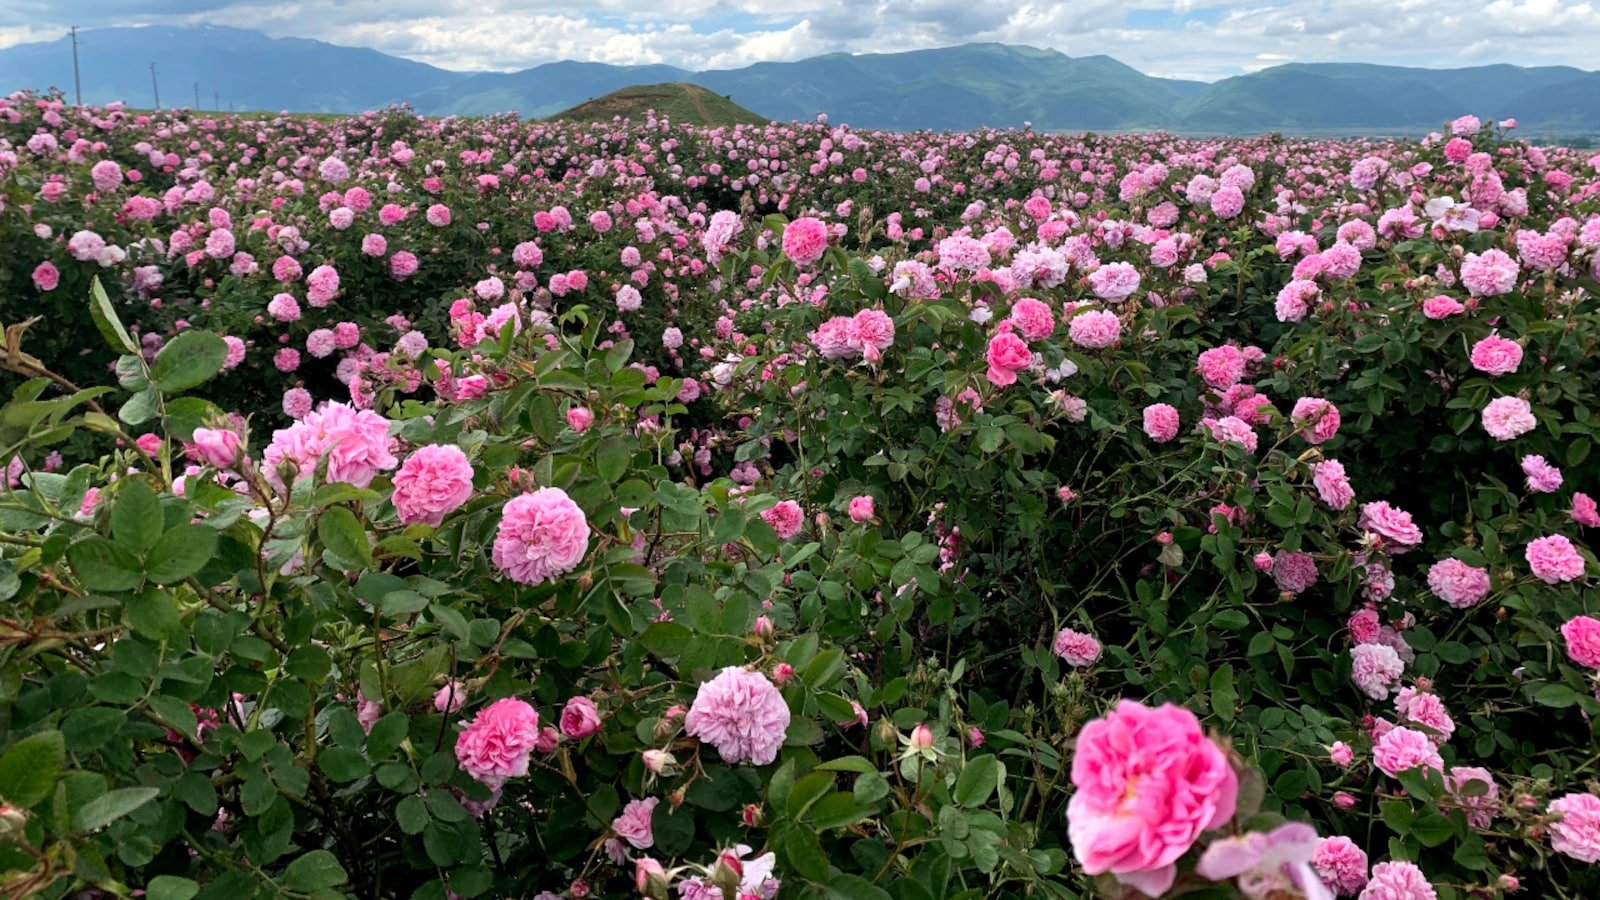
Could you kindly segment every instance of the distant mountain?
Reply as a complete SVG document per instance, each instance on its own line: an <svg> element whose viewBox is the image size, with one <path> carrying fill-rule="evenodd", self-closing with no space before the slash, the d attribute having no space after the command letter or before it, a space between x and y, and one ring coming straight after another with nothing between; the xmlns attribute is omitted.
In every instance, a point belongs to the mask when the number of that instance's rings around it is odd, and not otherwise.
<svg viewBox="0 0 1600 900"><path fill-rule="evenodd" d="M666 114L671 122L707 126L724 126L742 124L764 124L772 120L758 115L699 85L678 82L624 87L596 99L588 101L554 115L552 119L582 123L607 122L619 117L640 121L652 111Z"/></svg>
<svg viewBox="0 0 1600 900"><path fill-rule="evenodd" d="M356 112L384 106L471 76L452 72L363 48L341 47L318 41L292 38L274 39L255 31L209 26L183 27L108 28L79 31L79 55L84 101L95 105L122 99L132 106L146 108L155 105L149 64L154 63L163 107L195 107L195 84L199 85L199 107L225 109L312 112ZM72 99L73 79L70 38L44 43L20 44L0 51L0 93L20 88L60 87Z"/></svg>
<svg viewBox="0 0 1600 900"><path fill-rule="evenodd" d="M767 62L730 70L692 72L665 65L627 66L561 61L510 73L457 73L363 49L299 39L272 39L254 31L220 28L100 28L80 33L84 100L95 104L122 98L138 108L153 105L148 63L156 62L163 106L192 106L198 81L201 109L216 104L241 110L354 112L404 101L428 115L476 115L507 112L542 118L630 87L692 82L755 113L778 121L808 120L820 113L861 128L954 130L1031 123L1040 130L1173 130L1192 133L1392 134L1424 132L1466 112L1498 119L1514 115L1530 132L1600 134L1600 74L1569 67L1487 66L1457 69L1429 69L1360 64L1287 64L1209 84L1148 76L1108 56L1070 57L1055 51L989 43L886 54L832 54L791 62ZM70 44L64 39L0 49L0 93L23 87L72 89Z"/></svg>

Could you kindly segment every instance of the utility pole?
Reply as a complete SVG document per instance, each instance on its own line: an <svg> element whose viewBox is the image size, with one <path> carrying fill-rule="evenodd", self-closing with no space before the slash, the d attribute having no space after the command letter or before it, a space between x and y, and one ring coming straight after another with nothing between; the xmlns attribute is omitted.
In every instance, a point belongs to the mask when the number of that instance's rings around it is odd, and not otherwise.
<svg viewBox="0 0 1600 900"><path fill-rule="evenodd" d="M72 47L74 75L75 97L76 105L82 107L81 86L81 80L79 72L79 64L77 32L77 26L71 26L70 32Z"/></svg>
<svg viewBox="0 0 1600 900"><path fill-rule="evenodd" d="M155 108L157 110L161 109L159 94L159 89L157 79L157 67L155 62L151 62L149 67L151 74Z"/></svg>
<svg viewBox="0 0 1600 900"><path fill-rule="evenodd" d="M220 112L221 109L220 104L220 92L214 90L214 104L213 109Z"/></svg>
<svg viewBox="0 0 1600 900"><path fill-rule="evenodd" d="M194 89L194 110L197 111L200 109L200 95L199 84L196 80L193 85Z"/></svg>

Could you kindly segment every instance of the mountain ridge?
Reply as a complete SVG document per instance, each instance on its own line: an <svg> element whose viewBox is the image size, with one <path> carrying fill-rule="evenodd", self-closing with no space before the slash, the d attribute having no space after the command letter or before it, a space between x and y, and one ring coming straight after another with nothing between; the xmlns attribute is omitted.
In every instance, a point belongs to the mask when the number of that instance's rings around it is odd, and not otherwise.
<svg viewBox="0 0 1600 900"><path fill-rule="evenodd" d="M405 102L426 115L478 115L505 112L543 118L624 88L682 82L695 84L774 121L809 119L820 113L857 127L893 130L953 130L1030 125L1041 130L1123 131L1161 129L1199 133L1300 133L1411 134L1436 129L1446 120L1468 112L1487 118L1517 117L1527 128L1600 135L1600 73L1571 67L1495 65L1433 70L1369 63L1288 63L1209 83L1150 76L1104 53L1074 58L1050 49L989 42L889 53L832 53L795 61L754 63L740 68L693 71L663 64L627 66L567 60L510 72L458 72L361 48L221 26L150 26L79 31L85 102L102 103L120 99L139 107L154 105L149 64L155 62L163 105L248 110L349 113ZM71 94L71 56L67 38L0 49L0 91L57 86Z"/></svg>

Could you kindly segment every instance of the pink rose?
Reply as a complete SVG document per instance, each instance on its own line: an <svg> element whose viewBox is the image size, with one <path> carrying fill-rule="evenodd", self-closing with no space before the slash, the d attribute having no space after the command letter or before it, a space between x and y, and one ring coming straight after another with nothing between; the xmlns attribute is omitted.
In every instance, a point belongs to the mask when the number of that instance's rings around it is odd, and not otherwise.
<svg viewBox="0 0 1600 900"><path fill-rule="evenodd" d="M1080 732L1072 763L1071 777L1076 789L1068 805L1068 831L1076 858L1090 876L1111 872L1117 879L1155 897L1170 889L1176 877L1176 861L1186 853L1204 831L1218 828L1234 816L1239 782L1223 751L1205 737L1194 714L1170 703L1154 709L1123 699L1108 716L1088 723Z"/></svg>
<svg viewBox="0 0 1600 900"><path fill-rule="evenodd" d="M654 846L652 819L653 813L660 800L657 796L644 799L635 799L626 804L620 815L612 823L613 830L636 849L648 849Z"/></svg>
<svg viewBox="0 0 1600 900"><path fill-rule="evenodd" d="M875 515L875 507L874 498L869 495L861 495L852 498L849 504L849 516L853 523L860 523L872 520Z"/></svg>
<svg viewBox="0 0 1600 900"><path fill-rule="evenodd" d="M1561 535L1553 535L1531 541L1525 551L1525 556L1535 576L1550 585L1581 579L1585 572L1585 561L1569 539Z"/></svg>
<svg viewBox="0 0 1600 900"><path fill-rule="evenodd" d="M405 460L394 477L393 501L402 524L425 523L436 527L440 525L445 515L462 505L471 496L474 471L464 452L455 446L434 444L421 447Z"/></svg>
<svg viewBox="0 0 1600 900"><path fill-rule="evenodd" d="M1600 669L1600 620L1587 616L1580 615L1571 619L1560 628L1565 641L1569 657L1576 663L1594 669Z"/></svg>
<svg viewBox="0 0 1600 900"><path fill-rule="evenodd" d="M530 754L539 736L538 712L524 701L514 698L503 698L482 709L458 736L454 753L463 772L491 788L498 788L509 778L527 775Z"/></svg>
<svg viewBox="0 0 1600 900"><path fill-rule="evenodd" d="M492 560L497 567L514 581L522 584L535 585L550 581L577 568L588 548L590 528L583 510L560 488L547 487L512 498L505 505L492 549Z"/></svg>
<svg viewBox="0 0 1600 900"><path fill-rule="evenodd" d="M598 711L592 701L584 697L572 697L563 708L559 722L561 732L566 736L575 740L590 736L600 729L601 723Z"/></svg>
<svg viewBox="0 0 1600 900"><path fill-rule="evenodd" d="M197 428L194 432L192 442L197 452L206 463L220 469L228 469L238 461L243 442L236 432L228 429Z"/></svg>
<svg viewBox="0 0 1600 900"><path fill-rule="evenodd" d="M1021 338L1011 332L1007 331L996 334L989 342L986 354L988 366L987 379L997 387L1005 387L1017 382L1016 373L1025 369L1032 363L1032 354L1027 345Z"/></svg>
<svg viewBox="0 0 1600 900"><path fill-rule="evenodd" d="M1163 402L1146 406L1143 411L1143 421L1144 431L1150 439L1158 443L1167 443L1177 436L1180 426L1180 417L1178 411L1172 406Z"/></svg>
<svg viewBox="0 0 1600 900"><path fill-rule="evenodd" d="M576 406L569 409L566 415L569 426L576 432L584 432L591 426L594 420L593 412L586 407Z"/></svg>

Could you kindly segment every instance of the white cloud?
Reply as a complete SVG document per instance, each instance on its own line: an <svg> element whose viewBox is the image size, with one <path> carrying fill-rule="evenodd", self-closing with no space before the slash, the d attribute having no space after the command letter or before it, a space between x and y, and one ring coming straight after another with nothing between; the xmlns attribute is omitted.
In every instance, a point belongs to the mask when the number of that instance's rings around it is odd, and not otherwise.
<svg viewBox="0 0 1600 900"><path fill-rule="evenodd" d="M484 0L73 0L8 0L0 10L0 46L58 37L66 24L215 24L257 28L277 36L306 37L363 46L453 69L506 71L564 58L627 64L666 63L689 68L728 68L765 60L790 60L827 52L888 52L986 40L1050 47L1072 55L1108 54L1146 72L1212 79L1285 61L1353 61L1438 66L1504 62L1595 67L1600 43L1600 0L1046 0Z"/></svg>

